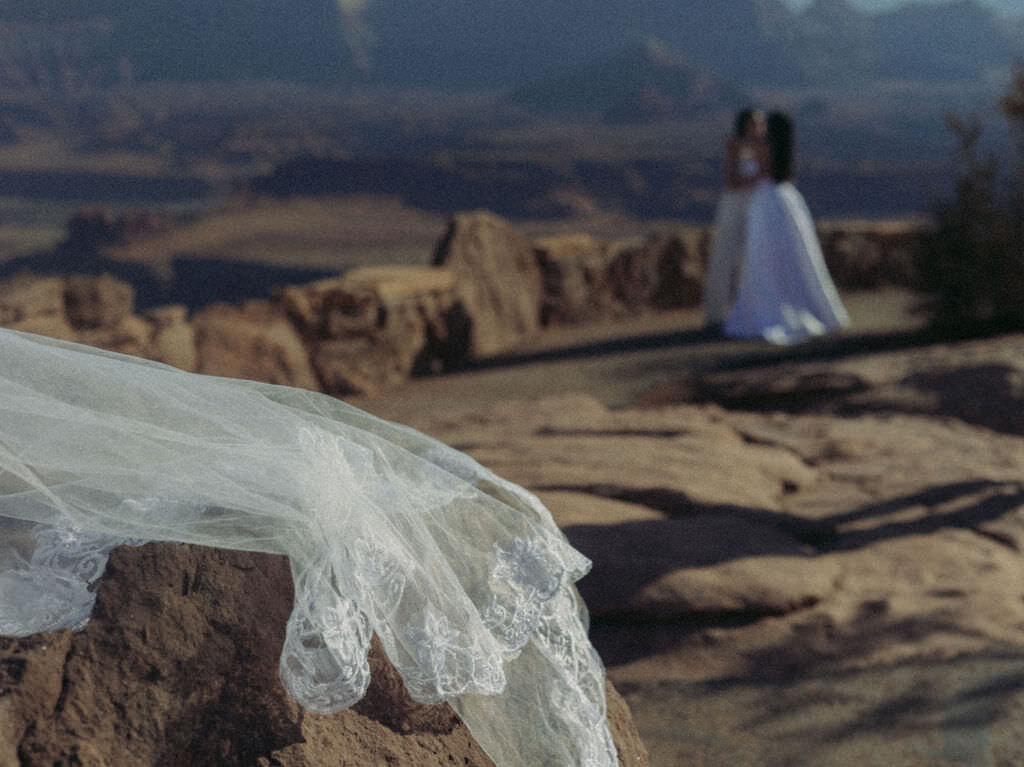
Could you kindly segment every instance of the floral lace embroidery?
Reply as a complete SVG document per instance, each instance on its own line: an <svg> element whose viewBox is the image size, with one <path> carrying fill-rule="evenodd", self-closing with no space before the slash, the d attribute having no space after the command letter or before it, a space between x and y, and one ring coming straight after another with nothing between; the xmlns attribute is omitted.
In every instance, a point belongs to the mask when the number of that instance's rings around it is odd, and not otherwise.
<svg viewBox="0 0 1024 767"><path fill-rule="evenodd" d="M118 545L139 545L140 541L100 534L82 532L70 526L54 527L40 525L33 531L34 549L27 567L6 572L0 586L7 595L4 600L7 609L0 611L0 634L24 634L68 628L76 630L83 628L90 617L95 601L95 593L106 566L110 551Z"/></svg>
<svg viewBox="0 0 1024 767"><path fill-rule="evenodd" d="M351 547L351 556L355 566L355 579L360 589L360 603L372 610L375 623L383 620L392 614L398 606L404 593L406 581L406 572L411 571L410 563L380 544L363 538L358 538Z"/></svg>
<svg viewBox="0 0 1024 767"><path fill-rule="evenodd" d="M43 527L35 532L36 547L31 560L31 566L45 568L57 572L66 577L81 581L84 588L91 592L95 591L98 582L104 571L111 549L128 540L101 534L86 534L69 527L49 528Z"/></svg>
<svg viewBox="0 0 1024 767"><path fill-rule="evenodd" d="M399 667L411 696L420 702L435 703L470 691L486 695L498 694L505 688L505 680L502 658L493 650L489 651L480 646L480 639L450 625L446 615L437 615L429 606L425 611L419 625L407 629L404 636L413 648L415 668Z"/></svg>
<svg viewBox="0 0 1024 767"><path fill-rule="evenodd" d="M592 736L581 743L580 764L584 767L613 767L618 764L615 746L605 722L606 709L603 667L599 657L587 638L587 633L580 619L575 591L568 586L546 605L535 636L537 646L566 676L565 682L552 690L552 711L573 724L569 729L588 733Z"/></svg>
<svg viewBox="0 0 1024 767"><path fill-rule="evenodd" d="M482 615L486 627L500 639L509 653L514 652L523 647L537 628L545 603L553 597L561 587L565 573L544 543L538 539L515 538L506 547L496 546L495 563L490 576L491 598Z"/></svg>
<svg viewBox="0 0 1024 767"><path fill-rule="evenodd" d="M492 580L505 583L518 592L543 602L552 598L559 590L563 582L564 570L557 562L548 547L539 539L515 538L507 548L496 546L496 564L492 572Z"/></svg>
<svg viewBox="0 0 1024 767"><path fill-rule="evenodd" d="M289 693L308 709L319 712L328 713L347 708L362 698L369 684L370 674L368 655L372 631L367 617L354 602L339 595L322 566L313 568L313 575L302 580L296 590L295 605L286 627L286 635L280 662L280 672L282 681Z"/></svg>

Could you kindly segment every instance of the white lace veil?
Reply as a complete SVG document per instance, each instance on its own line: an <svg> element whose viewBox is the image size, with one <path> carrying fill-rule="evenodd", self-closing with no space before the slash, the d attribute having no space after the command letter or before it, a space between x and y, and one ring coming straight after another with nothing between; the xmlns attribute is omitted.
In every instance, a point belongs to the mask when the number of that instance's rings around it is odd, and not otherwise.
<svg viewBox="0 0 1024 767"><path fill-rule="evenodd" d="M549 765L615 766L617 757L605 720L604 670L587 637L586 614L573 585L590 563L569 545L537 498L421 433L386 422L327 396L297 389L186 373L160 364L13 331L0 332L0 634L22 635L85 624L92 608L92 589L113 546L150 540L175 541L288 555L295 580L295 602L281 656L281 677L288 691L310 710L329 712L349 706L363 695L370 675L366 654L375 631L415 700L449 701L499 767Z"/></svg>

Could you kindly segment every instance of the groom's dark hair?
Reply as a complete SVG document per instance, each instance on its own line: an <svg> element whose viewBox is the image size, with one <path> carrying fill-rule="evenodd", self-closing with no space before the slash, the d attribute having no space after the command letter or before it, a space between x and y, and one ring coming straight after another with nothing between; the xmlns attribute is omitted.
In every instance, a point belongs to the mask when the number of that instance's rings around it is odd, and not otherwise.
<svg viewBox="0 0 1024 767"><path fill-rule="evenodd" d="M788 180L793 176L794 164L794 127L792 119L787 115L781 112L773 112L768 115L766 126L767 138L771 148L771 174L774 180L778 182Z"/></svg>

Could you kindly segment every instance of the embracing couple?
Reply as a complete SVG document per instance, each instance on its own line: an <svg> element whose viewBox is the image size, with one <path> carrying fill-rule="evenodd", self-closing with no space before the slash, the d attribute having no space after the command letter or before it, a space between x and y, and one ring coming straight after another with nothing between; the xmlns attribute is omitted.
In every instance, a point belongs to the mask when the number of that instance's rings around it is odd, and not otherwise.
<svg viewBox="0 0 1024 767"><path fill-rule="evenodd" d="M735 133L728 143L726 158L726 188L719 205L715 223L716 233L706 276L704 297L706 323L732 338L761 338L774 344L790 344L848 326L850 321L826 267L812 218L801 194L792 183L794 159L794 135L792 119L782 113L772 112L766 117L758 110L745 110L736 117Z"/></svg>

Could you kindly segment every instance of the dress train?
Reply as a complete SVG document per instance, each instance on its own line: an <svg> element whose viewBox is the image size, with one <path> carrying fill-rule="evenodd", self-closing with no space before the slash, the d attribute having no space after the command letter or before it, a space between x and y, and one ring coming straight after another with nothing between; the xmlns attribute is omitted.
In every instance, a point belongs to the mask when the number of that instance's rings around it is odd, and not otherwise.
<svg viewBox="0 0 1024 767"><path fill-rule="evenodd" d="M737 338L762 338L774 344L790 344L847 327L851 322L827 269L811 215L801 194L791 182L761 181L750 199L743 264L736 298L723 326L724 335Z"/></svg>

